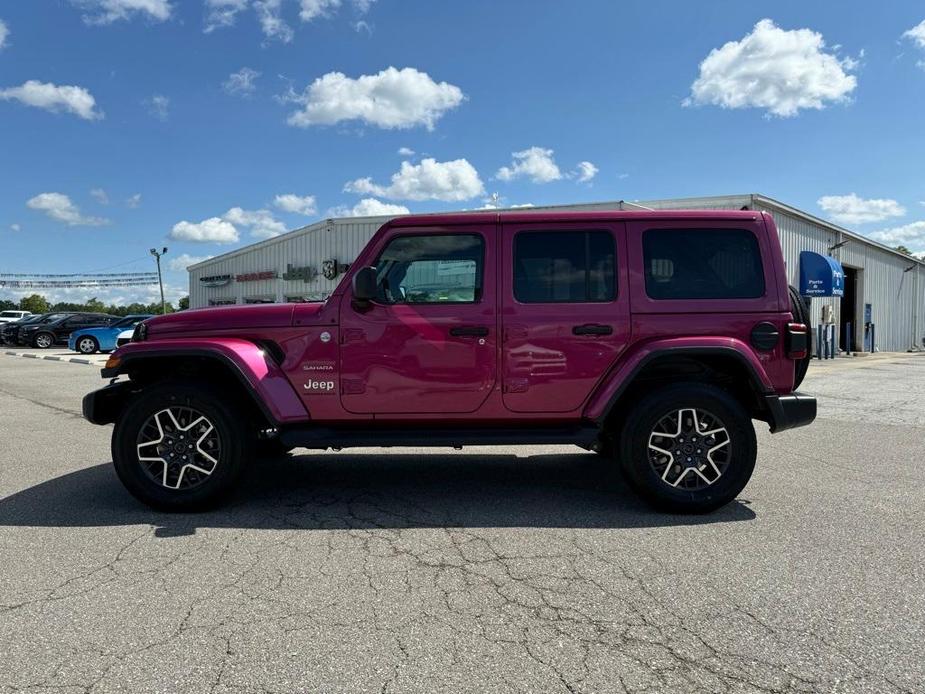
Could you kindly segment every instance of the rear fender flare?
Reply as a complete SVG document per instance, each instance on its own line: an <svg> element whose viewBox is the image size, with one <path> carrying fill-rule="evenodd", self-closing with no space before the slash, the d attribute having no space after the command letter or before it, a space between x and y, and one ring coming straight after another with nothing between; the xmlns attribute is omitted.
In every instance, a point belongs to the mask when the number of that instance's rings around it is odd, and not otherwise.
<svg viewBox="0 0 925 694"><path fill-rule="evenodd" d="M654 341L646 344L625 357L621 362L602 382L586 408L584 417L602 426L610 413L619 401L621 396L648 364L663 357L680 357L717 356L734 359L743 366L750 375L750 386L761 396L774 394L774 388L764 369L752 350L741 341L733 338L722 338L702 340L680 338Z"/></svg>

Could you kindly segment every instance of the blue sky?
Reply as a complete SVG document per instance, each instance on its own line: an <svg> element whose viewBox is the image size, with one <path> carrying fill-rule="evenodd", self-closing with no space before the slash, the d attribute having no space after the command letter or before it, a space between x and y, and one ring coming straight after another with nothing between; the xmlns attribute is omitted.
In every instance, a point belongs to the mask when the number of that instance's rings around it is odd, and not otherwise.
<svg viewBox="0 0 925 694"><path fill-rule="evenodd" d="M0 272L150 271L149 247L169 245L168 259L214 255L328 216L382 210L431 211L480 207L495 193L506 206L761 192L889 243L925 251L925 6L914 0L883 3L873 13L869 2L709 2L309 0L0 0ZM185 293L186 276L176 261L166 275L171 297ZM106 298L146 298L149 293L120 291L95 293Z"/></svg>

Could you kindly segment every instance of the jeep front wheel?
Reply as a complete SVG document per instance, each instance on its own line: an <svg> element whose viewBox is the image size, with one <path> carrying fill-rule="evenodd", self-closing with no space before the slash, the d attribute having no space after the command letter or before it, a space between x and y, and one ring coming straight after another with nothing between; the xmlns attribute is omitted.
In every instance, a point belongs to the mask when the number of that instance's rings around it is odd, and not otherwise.
<svg viewBox="0 0 925 694"><path fill-rule="evenodd" d="M234 487L251 452L250 440L241 424L243 415L231 404L207 386L167 383L143 391L129 406L114 427L112 442L113 461L118 476L131 494L144 503L157 509L171 511L196 511L211 507L225 497Z"/></svg>
<svg viewBox="0 0 925 694"><path fill-rule="evenodd" d="M757 450L754 430L748 412L725 391L711 385L691 383L674 385L661 389L642 399L625 421L620 438L620 464L625 475L639 494L656 508L675 513L702 513L711 511L733 500L747 484L755 466Z"/></svg>

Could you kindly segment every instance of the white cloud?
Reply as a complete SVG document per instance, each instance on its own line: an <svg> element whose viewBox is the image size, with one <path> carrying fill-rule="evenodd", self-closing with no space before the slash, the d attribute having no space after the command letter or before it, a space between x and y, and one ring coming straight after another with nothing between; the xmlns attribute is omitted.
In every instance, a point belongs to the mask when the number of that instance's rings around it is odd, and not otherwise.
<svg viewBox="0 0 925 694"><path fill-rule="evenodd" d="M95 188L90 191L90 195L99 203L103 205L108 205L110 202L108 195L104 189L100 188Z"/></svg>
<svg viewBox="0 0 925 694"><path fill-rule="evenodd" d="M510 181L516 178L527 177L534 183L545 183L564 178L553 158L553 150L534 146L525 150L512 153L513 160L510 167L506 166L501 167L496 174L496 178L505 181Z"/></svg>
<svg viewBox="0 0 925 694"><path fill-rule="evenodd" d="M398 153L400 156L407 157L413 156L416 151L408 147L399 147Z"/></svg>
<svg viewBox="0 0 925 694"><path fill-rule="evenodd" d="M869 222L881 221L893 217L900 217L906 213L906 209L893 199L862 199L853 192L847 195L833 196L824 196L818 199L817 204L835 221L846 224L861 224Z"/></svg>
<svg viewBox="0 0 925 694"><path fill-rule="evenodd" d="M251 236L258 238L271 238L287 231L286 226L281 222L275 219L270 211L265 209L251 210L245 210L240 207L233 207L222 216L225 221L238 226L249 228Z"/></svg>
<svg viewBox="0 0 925 694"><path fill-rule="evenodd" d="M142 193L136 193L128 198L125 203L127 208L134 209L140 206L142 198Z"/></svg>
<svg viewBox="0 0 925 694"><path fill-rule="evenodd" d="M150 115L163 122L167 121L169 117L169 112L170 102L169 98L163 95L156 94L146 99L143 103L147 109Z"/></svg>
<svg viewBox="0 0 925 694"><path fill-rule="evenodd" d="M406 206L393 204L385 203L373 198L364 198L352 207L345 206L335 207L328 211L328 215L332 217L351 217L384 216L403 215L410 214L410 210Z"/></svg>
<svg viewBox="0 0 925 694"><path fill-rule="evenodd" d="M496 193L494 193L483 200L483 206L477 209L484 210L507 209L530 208L535 206L531 203L515 204L508 205L504 203L505 198Z"/></svg>
<svg viewBox="0 0 925 694"><path fill-rule="evenodd" d="M89 91L82 87L70 85L59 86L51 83L43 83L36 80L29 80L20 86L0 89L0 100L16 100L26 105L44 109L53 112L68 112L87 120L103 119L104 115L101 111L96 110L96 101Z"/></svg>
<svg viewBox="0 0 925 694"><path fill-rule="evenodd" d="M257 13L258 19L264 34L268 39L274 39L286 43L291 42L294 36L294 32L287 22L281 17L281 0L254 0L254 8Z"/></svg>
<svg viewBox="0 0 925 694"><path fill-rule="evenodd" d="M173 240L195 242L211 242L223 244L234 243L239 240L239 233L233 224L218 217L212 217L197 223L193 223L183 220L174 225L168 236Z"/></svg>
<svg viewBox="0 0 925 694"><path fill-rule="evenodd" d="M169 19L173 8L168 0L71 0L74 5L85 9L84 20L87 24L105 25L120 20L125 20L136 14L155 21L165 21Z"/></svg>
<svg viewBox="0 0 925 694"><path fill-rule="evenodd" d="M916 255L925 254L925 221L919 221L897 227L884 229L868 234L871 238L887 245L893 246L904 245Z"/></svg>
<svg viewBox="0 0 925 694"><path fill-rule="evenodd" d="M287 230L283 223L275 219L270 211L265 209L247 210L237 206L231 208L220 217L212 217L195 224L184 220L175 224L168 236L175 240L198 242L233 243L240 239L238 227L248 228L252 237L264 239L277 236Z"/></svg>
<svg viewBox="0 0 925 694"><path fill-rule="evenodd" d="M823 109L828 102L845 101L857 85L856 76L847 73L858 63L850 59L840 59L834 52L825 52L826 45L822 35L809 29L782 30L769 19L761 19L751 32L739 41L731 41L710 52L700 65L700 75L692 85L691 96L684 101L684 105L716 105L730 109L753 107L766 109L772 115L783 117L795 116L802 109Z"/></svg>
<svg viewBox="0 0 925 694"><path fill-rule="evenodd" d="M312 216L317 213L316 200L315 196L310 195L302 196L290 193L277 195L274 200L274 205L278 208L286 212L308 216Z"/></svg>
<svg viewBox="0 0 925 694"><path fill-rule="evenodd" d="M598 167L589 161L581 161L577 166L576 175L578 182L588 182L592 180L599 171Z"/></svg>
<svg viewBox="0 0 925 694"><path fill-rule="evenodd" d="M287 122L294 126L331 125L344 121L358 120L385 129L400 129L423 126L430 130L444 113L458 106L465 98L459 87L445 82L436 83L427 73L411 68L398 69L390 67L374 75L363 75L355 79L338 72L330 72L317 79L300 94L292 90L283 97L284 101L300 104L303 108L290 114Z"/></svg>
<svg viewBox="0 0 925 694"><path fill-rule="evenodd" d="M903 33L903 38L907 38L911 40L916 44L918 48L925 50L925 20L919 23L919 24Z"/></svg>
<svg viewBox="0 0 925 694"><path fill-rule="evenodd" d="M0 49L3 49L7 42L10 32L7 24L2 20L0 20Z"/></svg>
<svg viewBox="0 0 925 694"><path fill-rule="evenodd" d="M212 255L198 256L193 256L184 252L183 254L170 259L168 263L168 268L172 271L181 272L186 271L188 266L207 260L213 257Z"/></svg>
<svg viewBox="0 0 925 694"><path fill-rule="evenodd" d="M26 202L27 206L32 209L41 211L54 220L62 222L70 226L99 226L108 224L109 220L99 217L83 216L78 208L67 195L55 192L40 193Z"/></svg>
<svg viewBox="0 0 925 694"><path fill-rule="evenodd" d="M465 158L446 162L438 162L432 158L425 158L417 166L406 161L402 163L400 171L392 175L390 185L384 186L375 183L368 177L355 180L347 183L343 189L347 192L375 195L393 199L459 201L470 199L484 193L484 187L475 168Z"/></svg>
<svg viewBox="0 0 925 694"><path fill-rule="evenodd" d="M237 15L248 7L249 0L205 0L205 11L206 9L204 32L209 34L216 29L231 26L235 23Z"/></svg>
<svg viewBox="0 0 925 694"><path fill-rule="evenodd" d="M340 8L341 4L341 0L301 0L300 19L304 22L309 22L317 18L329 16Z"/></svg>
<svg viewBox="0 0 925 694"><path fill-rule="evenodd" d="M21 230L21 226L17 223L14 223L10 225L10 229L15 232L19 232Z"/></svg>
<svg viewBox="0 0 925 694"><path fill-rule="evenodd" d="M222 85L225 92L231 95L235 95L247 97L252 95L256 90L256 79L262 74L259 72L248 67L244 67L236 73L231 73L227 79Z"/></svg>
<svg viewBox="0 0 925 694"><path fill-rule="evenodd" d="M343 0L300 0L300 19L304 22L310 22L318 18L327 18L333 16L340 9L343 4ZM352 4L355 12L362 15L368 11L375 0L352 0ZM356 24L365 24L365 22L359 22Z"/></svg>

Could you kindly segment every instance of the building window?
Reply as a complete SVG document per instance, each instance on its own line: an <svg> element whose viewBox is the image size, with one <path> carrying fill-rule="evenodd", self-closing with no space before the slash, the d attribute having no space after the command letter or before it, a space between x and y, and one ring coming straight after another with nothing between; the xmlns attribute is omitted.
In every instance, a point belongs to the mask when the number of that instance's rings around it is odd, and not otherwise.
<svg viewBox="0 0 925 694"><path fill-rule="evenodd" d="M275 299L273 297L265 296L260 296L256 297L246 297L243 299L243 303L248 304L268 304L275 303Z"/></svg>
<svg viewBox="0 0 925 694"><path fill-rule="evenodd" d="M382 303L399 304L476 303L481 299L484 258L484 241L482 236L473 234L420 235L396 237L389 242L376 263L378 284L378 301Z"/></svg>
<svg viewBox="0 0 925 694"><path fill-rule="evenodd" d="M740 229L651 229L644 232L643 241L646 292L650 298L659 300L672 299L741 299L762 297L765 292L764 273L757 239L751 231Z"/></svg>
<svg viewBox="0 0 925 694"><path fill-rule="evenodd" d="M209 306L215 306L232 305L236 304L236 299L232 298L227 298L223 299L209 299Z"/></svg>
<svg viewBox="0 0 925 694"><path fill-rule="evenodd" d="M607 302L615 298L615 244L613 235L608 231L538 231L518 233L514 239L514 296L520 303Z"/></svg>

